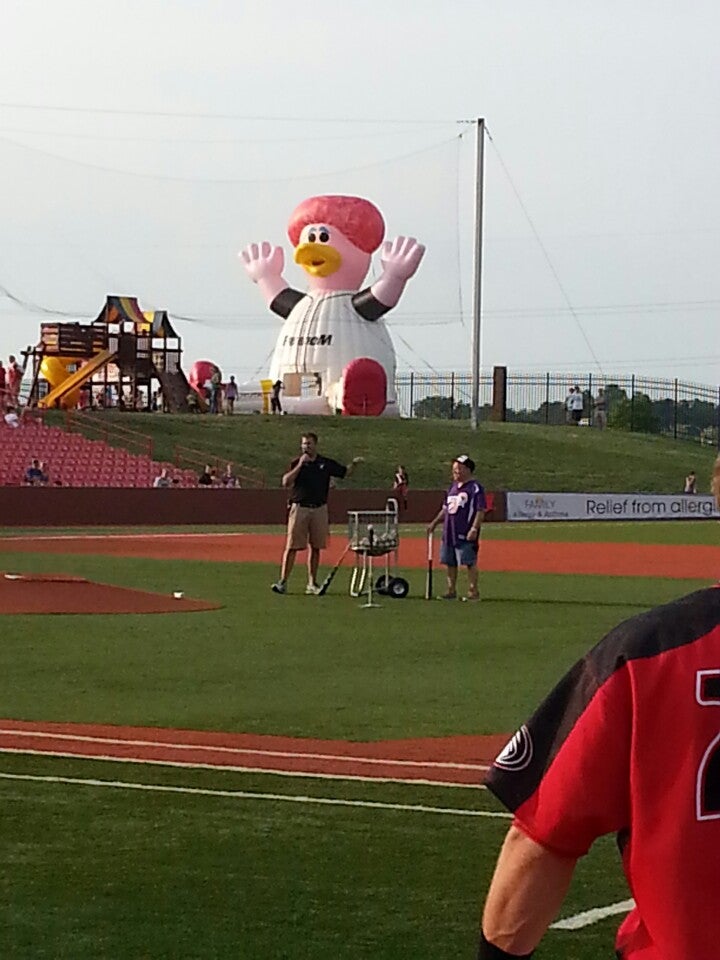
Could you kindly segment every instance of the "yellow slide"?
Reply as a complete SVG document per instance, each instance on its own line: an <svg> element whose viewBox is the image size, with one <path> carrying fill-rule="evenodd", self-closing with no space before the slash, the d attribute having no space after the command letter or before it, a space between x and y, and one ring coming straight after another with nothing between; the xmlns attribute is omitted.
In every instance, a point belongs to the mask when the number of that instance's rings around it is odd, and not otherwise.
<svg viewBox="0 0 720 960"><path fill-rule="evenodd" d="M47 376L41 365L41 371L46 377L52 388L48 395L41 399L38 405L44 408L52 408L56 406L73 406L77 401L77 389L106 364L114 359L116 354L108 350L103 350L96 354L76 371L63 379L59 368L46 368L46 372L51 372L51 377ZM56 358L44 358L43 365L48 360ZM76 395L71 400L74 391ZM64 399L66 403L60 403Z"/></svg>

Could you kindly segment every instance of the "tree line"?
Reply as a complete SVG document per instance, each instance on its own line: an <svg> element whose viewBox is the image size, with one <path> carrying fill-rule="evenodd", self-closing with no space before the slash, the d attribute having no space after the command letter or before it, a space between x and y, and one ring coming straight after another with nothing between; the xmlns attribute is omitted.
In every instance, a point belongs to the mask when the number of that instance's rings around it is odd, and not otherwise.
<svg viewBox="0 0 720 960"><path fill-rule="evenodd" d="M718 419L718 404L698 399L676 401L670 397L654 400L647 393L637 392L631 395L616 383L604 387L608 412L608 428L619 430L655 434L671 434L680 438L711 444L717 443ZM414 417L425 419L445 419L470 420L471 409L469 403L446 396L425 396L412 404ZM506 421L563 426L566 422L566 405L564 400L544 402L535 408L506 409ZM587 389L583 394L584 407L583 415L591 426L594 398ZM490 419L493 406L486 404L480 408L481 419Z"/></svg>

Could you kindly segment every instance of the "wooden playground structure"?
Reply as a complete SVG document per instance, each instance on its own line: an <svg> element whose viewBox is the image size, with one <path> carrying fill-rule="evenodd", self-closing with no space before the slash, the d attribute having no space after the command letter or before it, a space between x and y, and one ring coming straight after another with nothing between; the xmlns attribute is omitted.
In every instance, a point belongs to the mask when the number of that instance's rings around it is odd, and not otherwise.
<svg viewBox="0 0 720 960"><path fill-rule="evenodd" d="M32 363L32 379L28 405L47 409L118 405L125 406L129 401L135 410L152 410L154 396L161 396L161 408L172 413L187 412L190 386L182 368L182 343L175 331L166 311L142 311L136 298L109 295L96 320L86 324L78 322L42 323L39 343L25 351L25 364Z"/></svg>

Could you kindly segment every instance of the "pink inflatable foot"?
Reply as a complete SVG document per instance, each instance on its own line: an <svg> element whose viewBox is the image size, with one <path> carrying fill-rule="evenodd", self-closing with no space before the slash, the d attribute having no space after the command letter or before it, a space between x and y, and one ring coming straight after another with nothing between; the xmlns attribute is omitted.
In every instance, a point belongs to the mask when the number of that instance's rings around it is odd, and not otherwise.
<svg viewBox="0 0 720 960"><path fill-rule="evenodd" d="M342 415L371 416L380 416L385 409L387 400L387 377L384 367L373 359L364 357L354 359L344 367L341 405Z"/></svg>

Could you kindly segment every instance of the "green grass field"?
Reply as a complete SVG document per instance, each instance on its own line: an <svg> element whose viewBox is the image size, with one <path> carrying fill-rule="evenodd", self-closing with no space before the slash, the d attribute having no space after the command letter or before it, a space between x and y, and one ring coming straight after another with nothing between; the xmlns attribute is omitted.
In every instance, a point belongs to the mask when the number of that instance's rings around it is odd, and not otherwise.
<svg viewBox="0 0 720 960"><path fill-rule="evenodd" d="M410 475L411 489L436 489L446 486L451 458L467 451L478 463L478 475L488 489L543 491L626 492L679 493L685 476L692 467L697 471L699 492L707 492L715 451L711 447L649 435L610 430L485 422L473 433L467 421L369 419L338 417L205 416L119 413L110 411L91 415L96 425L113 424L152 436L156 458L173 461L177 445L213 452L219 457L264 471L269 486L278 486L291 458L298 453L301 432L309 429L319 434L321 451L346 463L355 455L363 455L367 461L345 485L357 488L390 488L397 463L404 463ZM47 414L48 423L62 423L64 414L51 411Z"/></svg>
<svg viewBox="0 0 720 960"><path fill-rule="evenodd" d="M19 960L149 960L191 958L355 958L436 960L474 956L479 908L508 819L485 790L415 784L361 782L0 753L0 921L3 957ZM1 552L0 570L75 573L106 582L221 601L223 608L214 612L144 616L0 616L0 717L16 719L77 721L366 740L513 731L571 663L616 622L703 585L697 581L483 573L481 605L429 603L422 600L423 573L408 570L412 596L368 611L347 594L347 574L340 574L324 601L298 594L279 598L268 590L276 567ZM554 527L489 527L486 535L639 541L710 543L711 523ZM563 917L628 898L611 837L598 843L578 871ZM551 930L536 956L572 960L611 956L617 916L574 930Z"/></svg>

